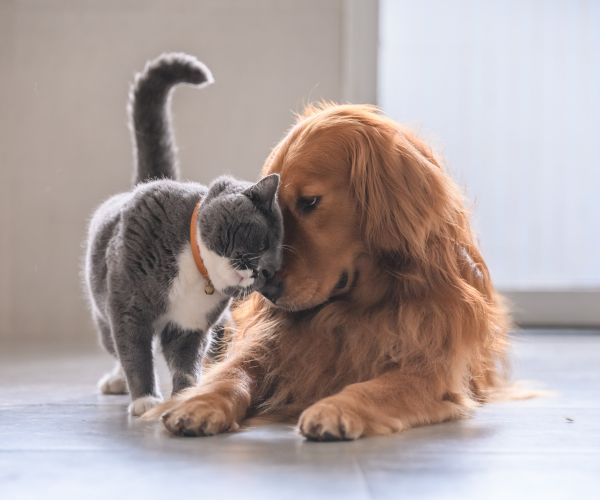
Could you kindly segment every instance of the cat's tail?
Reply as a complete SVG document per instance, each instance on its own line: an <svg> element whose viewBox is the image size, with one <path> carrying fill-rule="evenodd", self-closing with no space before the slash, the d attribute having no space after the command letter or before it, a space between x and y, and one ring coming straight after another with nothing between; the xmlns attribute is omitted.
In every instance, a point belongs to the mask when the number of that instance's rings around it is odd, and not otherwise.
<svg viewBox="0 0 600 500"><path fill-rule="evenodd" d="M208 85L214 81L210 70L194 57L183 53L166 53L147 63L143 71L137 74L130 91L129 109L130 127L134 144L135 169L134 184L150 180L163 178L176 179L178 175L177 153L170 116L170 96L172 88L176 85L182 83L195 85L201 87Z"/></svg>

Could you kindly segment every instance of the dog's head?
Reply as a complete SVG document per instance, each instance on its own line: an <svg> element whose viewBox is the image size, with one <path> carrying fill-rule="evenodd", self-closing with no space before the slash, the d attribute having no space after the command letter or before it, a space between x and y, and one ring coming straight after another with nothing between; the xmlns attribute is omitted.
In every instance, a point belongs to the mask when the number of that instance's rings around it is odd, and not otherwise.
<svg viewBox="0 0 600 500"><path fill-rule="evenodd" d="M278 306L290 310L306 310L323 304L334 298L348 295L361 284L364 273L371 273L381 259L405 255L426 259L427 239L444 218L449 194L444 175L431 151L420 141L372 107L353 105L324 105L309 108L287 135L275 148L265 164L264 174L279 173L281 177L279 199L284 217L285 239L283 268L280 274L264 294Z"/></svg>

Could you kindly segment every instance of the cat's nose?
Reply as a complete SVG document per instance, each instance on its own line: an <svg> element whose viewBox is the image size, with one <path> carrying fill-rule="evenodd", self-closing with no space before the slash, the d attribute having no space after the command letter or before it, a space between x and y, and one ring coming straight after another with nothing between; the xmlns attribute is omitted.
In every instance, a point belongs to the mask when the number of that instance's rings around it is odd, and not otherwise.
<svg viewBox="0 0 600 500"><path fill-rule="evenodd" d="M279 277L275 275L271 275L271 279L267 280L264 286L260 289L260 293L273 303L275 304L280 297L283 293L284 286L283 285L283 280Z"/></svg>

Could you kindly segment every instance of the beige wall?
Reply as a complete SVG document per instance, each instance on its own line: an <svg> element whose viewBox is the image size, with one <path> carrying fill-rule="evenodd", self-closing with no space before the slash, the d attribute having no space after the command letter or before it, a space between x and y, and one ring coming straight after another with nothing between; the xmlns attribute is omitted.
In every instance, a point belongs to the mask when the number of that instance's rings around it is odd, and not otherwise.
<svg viewBox="0 0 600 500"><path fill-rule="evenodd" d="M0 165L1 169L0 318L0 341L46 338L75 343L95 341L78 278L87 216L108 195L129 188L131 156L125 109L128 87L134 71L141 69L145 61L167 50L187 51L198 56L213 70L217 84L202 91L180 88L173 101L183 176L204 182L225 171L247 178L256 178L265 156L291 123L293 112L310 100L349 98L352 87L342 81L355 61L344 52L343 41L348 38L348 10L354 2L333 1L233 0L105 0L101 1L55 0L51 2L3 0L0 4Z"/></svg>

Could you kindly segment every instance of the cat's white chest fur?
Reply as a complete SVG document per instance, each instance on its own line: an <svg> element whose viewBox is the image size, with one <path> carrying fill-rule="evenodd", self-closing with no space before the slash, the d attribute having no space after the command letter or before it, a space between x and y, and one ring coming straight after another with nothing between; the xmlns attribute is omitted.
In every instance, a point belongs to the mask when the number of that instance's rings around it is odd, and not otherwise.
<svg viewBox="0 0 600 500"><path fill-rule="evenodd" d="M171 285L168 295L168 308L164 319L176 324L183 329L206 331L209 327L208 320L209 315L214 320L215 311L227 298L216 290L211 296L205 293L206 282L196 266L190 247L186 246L178 258L178 273Z"/></svg>

